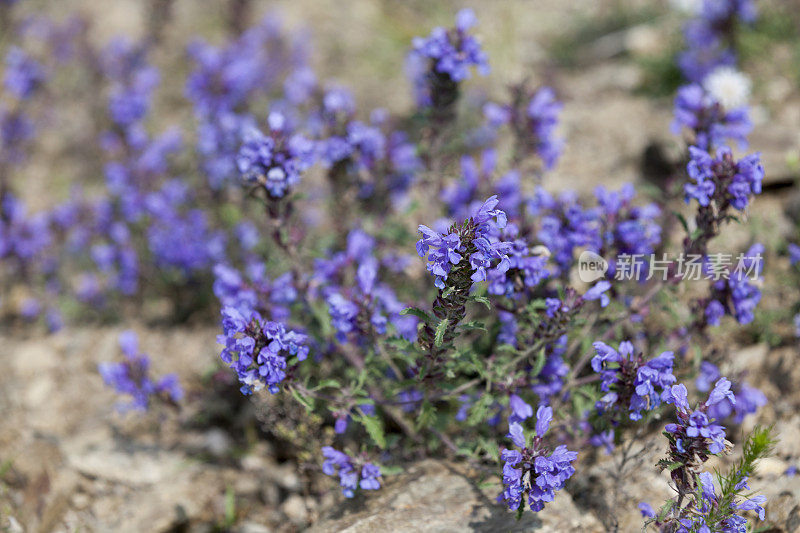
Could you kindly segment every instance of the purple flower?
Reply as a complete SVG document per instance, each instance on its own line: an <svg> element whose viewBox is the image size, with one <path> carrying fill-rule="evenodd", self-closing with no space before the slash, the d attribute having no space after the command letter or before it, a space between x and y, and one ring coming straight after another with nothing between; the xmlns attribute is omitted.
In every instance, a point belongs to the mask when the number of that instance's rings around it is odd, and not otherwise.
<svg viewBox="0 0 800 533"><path fill-rule="evenodd" d="M686 387L682 384L673 386L662 394L663 401L676 405L678 420L678 424L667 424L666 431L673 435L675 451L687 460L695 453L712 454L717 454L725 450L725 427L715 423L714 419L708 416L708 412L717 403L729 397L729 383L725 378L721 378L717 383L708 400L694 411L688 404Z"/></svg>
<svg viewBox="0 0 800 533"><path fill-rule="evenodd" d="M693 133L693 145L707 151L711 151L723 146L730 141L736 142L741 149L747 148L747 138L753 127L748 115L748 108L726 109L717 101L701 86L697 84L691 84L680 88L675 99L674 118L672 125L673 134L679 134L684 127Z"/></svg>
<svg viewBox="0 0 800 533"><path fill-rule="evenodd" d="M550 251L558 268L556 274L564 276L570 269L573 262L574 250L581 247L585 247L593 251L599 251L602 245L602 239L597 210L584 208L579 202L576 194L569 192L563 193L556 199L539 186L533 197L527 203L527 209L531 216L541 218L540 226L536 235L542 244Z"/></svg>
<svg viewBox="0 0 800 533"><path fill-rule="evenodd" d="M797 265L800 261L800 246L793 243L789 243L788 248L790 263L793 266Z"/></svg>
<svg viewBox="0 0 800 533"><path fill-rule="evenodd" d="M345 413L338 413L334 415L335 417L334 430L336 434L342 434L346 431L348 424L348 420L349 416Z"/></svg>
<svg viewBox="0 0 800 533"><path fill-rule="evenodd" d="M496 236L497 232L506 226L507 216L503 211L496 208L498 201L497 196L492 196L483 203L463 225L452 225L448 234L444 235L424 225L419 225L419 231L422 235L416 246L418 255L423 258L427 257L428 262L427 269L436 277L435 284L439 289L444 289L446 281L453 266L461 264L462 257L470 248L474 250L469 257L472 282L482 281L496 274L508 271L511 264L507 254L513 244L499 240Z"/></svg>
<svg viewBox="0 0 800 533"><path fill-rule="evenodd" d="M736 504L736 508L740 510L749 510L756 511L759 517L759 520L765 520L765 510L763 506L766 502L766 497L762 495L757 495Z"/></svg>
<svg viewBox="0 0 800 533"><path fill-rule="evenodd" d="M563 150L564 140L555 136L555 131L559 122L559 117L563 104L557 100L553 89L549 87L543 87L534 94L527 107L528 128L532 137L527 141L533 145L541 158L546 169L552 169L557 162Z"/></svg>
<svg viewBox="0 0 800 533"><path fill-rule="evenodd" d="M466 155L461 157L460 163L461 169L461 177L442 191L441 198L448 208L448 214L455 218L467 218L471 212L481 182L489 180L496 164L496 150L490 149L481 153L480 167L474 158Z"/></svg>
<svg viewBox="0 0 800 533"><path fill-rule="evenodd" d="M418 389L408 389L402 391L397 395L401 403L401 409L408 413L413 413L419 408L424 396Z"/></svg>
<svg viewBox="0 0 800 533"><path fill-rule="evenodd" d="M243 133L255 128L255 123L251 117L224 112L205 119L198 126L197 152L202 159L202 168L212 189L219 190L225 184L238 176L236 157L243 140Z"/></svg>
<svg viewBox="0 0 800 533"><path fill-rule="evenodd" d="M308 101L317 87L317 78L312 69L308 67L300 67L286 77L283 87L287 98L291 103L296 105L304 103Z"/></svg>
<svg viewBox="0 0 800 533"><path fill-rule="evenodd" d="M13 45L7 52L5 62L4 87L12 94L19 99L23 100L29 98L35 91L38 87L42 85L45 79L45 75L43 67L21 49Z"/></svg>
<svg viewBox="0 0 800 533"><path fill-rule="evenodd" d="M509 406L512 412L511 416L509 418L509 422L521 422L530 417L533 416L533 408L516 394L512 394L509 398Z"/></svg>
<svg viewBox="0 0 800 533"><path fill-rule="evenodd" d="M705 317L708 324L712 326L717 326L720 324L720 320L725 314L725 308L720 302L716 300L712 300L706 307L705 312Z"/></svg>
<svg viewBox="0 0 800 533"><path fill-rule="evenodd" d="M641 412L655 409L661 404L662 398L676 380L672 372L673 364L673 352L664 352L650 360L645 362L641 354L637 355L632 344L627 341L620 343L618 351L601 342L592 343L596 353L591 362L592 369L602 375L601 390L609 392L596 406L601 411L608 410L621 399L626 399L628 404L624 406L630 411L630 420L641 420Z"/></svg>
<svg viewBox="0 0 800 533"><path fill-rule="evenodd" d="M744 382L733 386L733 392L726 394L724 398L709 406L708 412L709 416L717 420L721 420L726 418L731 415L734 415L734 422L741 423L746 416L757 412L758 408L767 404L767 397L759 390Z"/></svg>
<svg viewBox="0 0 800 533"><path fill-rule="evenodd" d="M295 358L299 362L307 358L309 351L305 335L286 329L282 324L264 320L258 312L247 309L242 312L235 308L229 306L222 309L222 317L223 334L218 336L217 342L225 347L221 350L221 359L236 372L242 385L241 390L244 395L266 388L272 393L278 392L278 386L286 377L286 371L290 358Z"/></svg>
<svg viewBox="0 0 800 533"><path fill-rule="evenodd" d="M427 268L429 272L436 276L436 287L442 289L453 264L457 264L461 261L462 257L458 251L462 248L460 239L458 235L454 233L442 235L428 227L424 225L420 225L418 229L422 236L416 246L418 255L423 258L427 255L428 263Z"/></svg>
<svg viewBox="0 0 800 533"><path fill-rule="evenodd" d="M525 447L525 438L522 426L518 423L511 423L509 427L509 431L508 435L507 435L516 446L521 448Z"/></svg>
<svg viewBox="0 0 800 533"><path fill-rule="evenodd" d="M740 211L746 209L751 195L760 194L764 171L760 161L760 153L751 154L738 161L734 160L730 148L722 147L717 150L715 158L698 147L689 147L691 159L687 166L687 171L692 181L684 185L686 203L695 198L701 206L708 206L712 198L722 210L729 205Z"/></svg>
<svg viewBox="0 0 800 533"><path fill-rule="evenodd" d="M371 463L365 463L362 468L361 475L362 478L359 484L360 488L364 490L377 490L381 487L380 481L381 473L379 468Z"/></svg>
<svg viewBox="0 0 800 533"><path fill-rule="evenodd" d="M302 173L313 164L313 143L300 135L289 135L284 129L283 115L277 112L271 112L269 121L271 128L268 136L255 128L250 128L243 134L244 142L237 156L237 166L245 182L261 184L273 198L281 198L299 183Z"/></svg>
<svg viewBox="0 0 800 533"><path fill-rule="evenodd" d="M537 410L536 435L540 438L547 432L550 426L552 419L552 408L548 406L540 406Z"/></svg>
<svg viewBox="0 0 800 533"><path fill-rule="evenodd" d="M547 256L543 254L535 256L534 252L539 253L537 249L531 250L523 239L515 238L517 230L515 226L508 225L501 238L510 245L504 246L503 251L508 263L501 268L496 268L487 272L488 290L490 294L503 295L514 298L527 289L532 289L538 286L541 282L549 277L550 273L546 267L547 263ZM501 259L505 258L501 254Z"/></svg>
<svg viewBox="0 0 800 533"><path fill-rule="evenodd" d="M491 128L497 128L508 123L511 119L512 115L511 111L508 107L491 102L487 102L483 108L484 117Z"/></svg>
<svg viewBox="0 0 800 533"><path fill-rule="evenodd" d="M712 284L711 291L712 301L707 305L706 314L709 324L718 325L722 311L735 317L740 324L748 324L754 320L754 311L762 296L760 285L762 280L761 273L763 268L762 255L764 251L763 245L756 243L747 250L738 260L732 272L728 272L727 279L720 279Z"/></svg>
<svg viewBox="0 0 800 533"><path fill-rule="evenodd" d="M513 314L505 311L498 311L498 319L500 323L500 329L497 338L498 342L508 344L515 347L517 346L517 339L516 337L518 326Z"/></svg>
<svg viewBox="0 0 800 533"><path fill-rule="evenodd" d="M413 41L413 48L409 55L407 66L414 83L417 102L422 107L434 106L443 95L439 94L443 85L456 84L470 77L470 67L475 66L480 74L485 75L489 72L488 60L479 43L468 31L478 21L471 9L463 9L456 15L456 27L450 30L440 27L434 28L428 38L417 37Z"/></svg>
<svg viewBox="0 0 800 533"><path fill-rule="evenodd" d="M684 35L688 49L679 56L678 63L683 73L690 81L701 83L709 73L721 66L733 66L736 62L736 56L730 45L734 38L733 32L737 31L739 23L752 23L756 17L756 11L752 0L704 0L698 12L698 16L689 22L684 29Z"/></svg>
<svg viewBox="0 0 800 533"><path fill-rule="evenodd" d="M26 156L25 151L26 145L34 138L35 132L34 125L27 115L21 109L11 110L6 109L3 105L0 105L0 155L0 160L6 164L11 164L15 165L24 161Z"/></svg>
<svg viewBox="0 0 800 533"><path fill-rule="evenodd" d="M327 446L322 448L322 453L325 458L322 467L323 473L333 476L338 472L343 495L348 498L354 497L355 490L359 487L364 490L376 490L380 488L381 473L379 467L369 462L364 462L360 467L360 477L359 473L359 462L346 454L331 447Z"/></svg>
<svg viewBox="0 0 800 533"><path fill-rule="evenodd" d="M564 361L563 357L566 350L566 335L562 335L556 341L545 346L545 363L531 388L540 397L540 402L544 402L561 391L563 386L564 380L569 372L570 368Z"/></svg>
<svg viewBox="0 0 800 533"><path fill-rule="evenodd" d="M358 329L357 318L360 309L358 305L346 299L341 294L335 293L328 296L327 301L332 322L332 324L337 331L337 339L341 342L346 342L348 334Z"/></svg>
<svg viewBox="0 0 800 533"><path fill-rule="evenodd" d="M188 54L194 65L194 69L188 76L185 89L186 95L193 103L198 116L209 117L222 112L233 112L252 101L255 96L273 93L285 88L288 97L294 104L302 101L303 91L309 91L314 84L313 73L309 74L306 64L307 39L298 33L296 38L290 37L283 31L279 20L269 15L256 25L221 47L214 47L200 40L193 41L188 47Z"/></svg>
<svg viewBox="0 0 800 533"><path fill-rule="evenodd" d="M654 204L649 204L641 207L632 205L636 194L634 187L627 183L618 191L610 191L601 186L597 187L594 192L600 211L599 222L605 250L615 250L618 256L625 254L647 256L652 254L661 242L661 225L659 219L661 212L658 206ZM616 260L609 263L608 275L613 276L616 272Z"/></svg>
<svg viewBox="0 0 800 533"><path fill-rule="evenodd" d="M729 500L730 512L719 512L722 498L716 492L713 477L709 472L701 472L696 476L699 481L693 512L687 514L679 520L682 527L679 531L692 531L705 532L718 531L728 533L741 532L747 530L747 519L735 513L737 511L757 511L760 521L765 519L765 511L762 506L766 501L766 497L759 495L746 498L742 501L735 499ZM749 490L747 483L748 477L741 477L734 487L735 491ZM717 519L712 522L708 520L713 516Z"/></svg>
<svg viewBox="0 0 800 533"><path fill-rule="evenodd" d="M702 392L707 392L712 388L712 384L718 380L721 376L719 369L717 366L707 361L702 361L700 365L698 377L696 379L695 384L698 390Z"/></svg>
<svg viewBox="0 0 800 533"><path fill-rule="evenodd" d="M155 217L147 232L148 243L155 265L163 269L174 268L187 277L199 271L208 271L211 266L223 258L225 242L224 235L220 232L211 230L205 213L197 208L181 214L171 207Z"/></svg>
<svg viewBox="0 0 800 533"><path fill-rule="evenodd" d="M146 411L152 399L158 399L163 401L178 402L183 398L183 392L178 382L177 376L173 374L167 374L155 382L150 376L150 361L147 355L138 352L138 343L135 333L127 331L120 335L120 346L126 358L122 363L106 362L98 364L98 369L105 383L119 393L131 396L130 403L119 405L121 411L133 410Z"/></svg>
<svg viewBox="0 0 800 533"><path fill-rule="evenodd" d="M608 430L606 431L592 435L589 440L590 444L596 447L603 447L606 455L610 455L613 451L615 446L614 439L614 430Z"/></svg>
<svg viewBox="0 0 800 533"><path fill-rule="evenodd" d="M577 453L569 451L565 446L558 446L551 452L543 443L542 438L548 429L552 415L550 407L540 406L537 413L537 433L531 447L527 447L523 429L519 423L511 422L508 436L520 450L503 450L501 457L505 462L503 469L503 482L504 488L497 500L505 502L509 509L517 510L523 503L527 489L528 503L532 511L537 512L544 508L544 504L554 500L555 492L563 488L565 482L575 471L572 463L577 457Z"/></svg>
<svg viewBox="0 0 800 533"><path fill-rule="evenodd" d="M587 301L600 300L601 307L606 307L610 302L609 296L605 293L611 288L610 282L603 280L598 282L593 286L583 295L583 299Z"/></svg>
<svg viewBox="0 0 800 533"><path fill-rule="evenodd" d="M731 382L722 376L716 383L707 400L705 405L708 406L714 405L726 399L735 404L736 399L731 389Z"/></svg>

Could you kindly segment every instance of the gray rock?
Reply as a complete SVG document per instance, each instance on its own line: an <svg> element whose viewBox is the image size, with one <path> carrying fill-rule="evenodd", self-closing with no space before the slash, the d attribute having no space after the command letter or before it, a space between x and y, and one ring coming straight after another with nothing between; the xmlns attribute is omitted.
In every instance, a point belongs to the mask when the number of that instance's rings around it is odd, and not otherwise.
<svg viewBox="0 0 800 533"><path fill-rule="evenodd" d="M768 502L769 504L767 520L771 527L780 528L779 531L789 533L796 533L800 532L800 503L797 496L789 491L784 491Z"/></svg>
<svg viewBox="0 0 800 533"><path fill-rule="evenodd" d="M241 524L238 529L239 533L270 533L273 531L271 529L263 525L253 522L248 521Z"/></svg>
<svg viewBox="0 0 800 533"><path fill-rule="evenodd" d="M750 480L750 485L756 494L762 494L767 497L766 512L766 522L758 525L765 526L765 530L787 533L800 533L800 476L789 476L761 471L762 464L758 465L756 478Z"/></svg>
<svg viewBox="0 0 800 533"><path fill-rule="evenodd" d="M219 428L213 428L204 434L204 448L207 452L216 457L224 457L230 454L233 443L228 433Z"/></svg>
<svg viewBox="0 0 800 533"><path fill-rule="evenodd" d="M293 522L297 524L304 524L308 519L308 510L305 502L301 496L295 494L292 495L282 504L281 509L286 516Z"/></svg>
<svg viewBox="0 0 800 533"><path fill-rule="evenodd" d="M360 496L351 501L341 502L309 530L316 533L342 532L353 533L380 531L409 532L419 533L525 531L550 532L580 531L586 533L604 530L593 514L578 510L566 490L556 495L556 502L538 513L526 512L519 522L514 514L495 502L501 488L497 477L483 484L473 472L461 465L429 460L414 466L405 474L387 483L379 492Z"/></svg>
<svg viewBox="0 0 800 533"><path fill-rule="evenodd" d="M116 445L109 433L107 437L82 445L74 446L72 441L64 447L70 466L85 476L125 484L130 486L149 485L174 480L177 474L186 468L184 464L185 458L178 454L155 448L139 447L131 445L126 448ZM99 435L106 435L105 431Z"/></svg>
<svg viewBox="0 0 800 533"><path fill-rule="evenodd" d="M282 488L290 492L295 492L299 491L301 484L297 471L296 466L292 464L286 463L278 465L274 464L267 468L262 472L265 477L272 482L277 484Z"/></svg>

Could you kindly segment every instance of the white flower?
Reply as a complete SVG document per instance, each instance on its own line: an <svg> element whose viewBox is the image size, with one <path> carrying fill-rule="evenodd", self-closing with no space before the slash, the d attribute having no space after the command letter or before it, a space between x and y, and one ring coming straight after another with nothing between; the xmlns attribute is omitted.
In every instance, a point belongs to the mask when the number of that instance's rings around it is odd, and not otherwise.
<svg viewBox="0 0 800 533"><path fill-rule="evenodd" d="M703 0L671 0L669 2L674 9L687 15L696 15L700 13L702 8Z"/></svg>
<svg viewBox="0 0 800 533"><path fill-rule="evenodd" d="M730 67L719 67L706 76L703 82L705 88L713 98L715 98L725 109L729 110L741 107L747 104L750 95L751 85L750 79L744 74Z"/></svg>

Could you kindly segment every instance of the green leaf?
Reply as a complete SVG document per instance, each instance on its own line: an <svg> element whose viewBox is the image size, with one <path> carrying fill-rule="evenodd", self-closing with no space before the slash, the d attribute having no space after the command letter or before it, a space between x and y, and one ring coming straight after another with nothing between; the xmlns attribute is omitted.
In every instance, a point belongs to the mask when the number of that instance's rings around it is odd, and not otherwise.
<svg viewBox="0 0 800 533"><path fill-rule="evenodd" d="M403 309L400 313L400 315L411 315L415 316L428 323L432 322L433 318L426 312L416 307L411 307Z"/></svg>
<svg viewBox="0 0 800 533"><path fill-rule="evenodd" d="M442 298L445 299L449 297L453 292L456 288L452 286L447 286L442 293Z"/></svg>
<svg viewBox="0 0 800 533"><path fill-rule="evenodd" d="M399 350L409 350L415 345L402 337L388 337L384 342L386 345Z"/></svg>
<svg viewBox="0 0 800 533"><path fill-rule="evenodd" d="M334 388L341 389L341 385L338 380L332 379L326 379L317 384L315 387L310 390L315 391L325 388Z"/></svg>
<svg viewBox="0 0 800 533"><path fill-rule="evenodd" d="M436 347L441 347L444 340L444 336L447 330L449 323L449 319L444 319L439 322L436 329L434 342Z"/></svg>
<svg viewBox="0 0 800 533"><path fill-rule="evenodd" d="M500 450L497 442L493 440L488 439L484 437L480 437L479 440L478 449L482 449L493 460L498 461L500 458Z"/></svg>
<svg viewBox="0 0 800 533"><path fill-rule="evenodd" d="M392 466L380 465L381 476L393 476L398 475L404 472L404 470L402 467L395 465Z"/></svg>
<svg viewBox="0 0 800 533"><path fill-rule="evenodd" d="M572 400L575 412L581 413L590 410L596 404L596 391L594 387L590 385L575 388L572 398Z"/></svg>
<svg viewBox="0 0 800 533"><path fill-rule="evenodd" d="M360 371L356 381L356 384L354 393L362 390L364 387L368 372L366 368Z"/></svg>
<svg viewBox="0 0 800 533"><path fill-rule="evenodd" d="M469 297L469 299L475 302L480 303L485 305L487 309L491 310L492 308L490 300L484 296L483 296L474 295Z"/></svg>
<svg viewBox="0 0 800 533"><path fill-rule="evenodd" d="M546 303L545 300L541 298L537 298L529 303L527 306L528 310L535 311L547 308L546 307Z"/></svg>
<svg viewBox="0 0 800 533"><path fill-rule="evenodd" d="M362 414L359 418L359 422L363 425L367 432L378 447L385 449L387 444L386 441L385 433L382 421L379 417L375 416L370 417Z"/></svg>
<svg viewBox="0 0 800 533"><path fill-rule="evenodd" d="M326 337L332 336L334 331L330 319L330 315L326 305L323 303L311 302L309 306L314 318L319 325L323 336Z"/></svg>
<svg viewBox="0 0 800 533"><path fill-rule="evenodd" d="M10 470L13 465L13 459L9 458L4 461L0 465L0 478L3 478Z"/></svg>
<svg viewBox="0 0 800 533"><path fill-rule="evenodd" d="M673 214L674 214L681 224L684 230L688 235L689 232L689 227L688 223L686 219L682 214L677 212L673 212Z"/></svg>
<svg viewBox="0 0 800 533"><path fill-rule="evenodd" d="M428 427L435 421L436 415L436 411L434 407L430 402L426 400L421 406L419 414L416 420L416 428L418 429Z"/></svg>
<svg viewBox="0 0 800 533"><path fill-rule="evenodd" d="M673 471L685 465L684 464L684 463L676 461L671 461L673 462L668 462L664 465L669 471Z"/></svg>
<svg viewBox="0 0 800 533"><path fill-rule="evenodd" d="M235 492L232 486L228 486L225 493L224 502L224 524L226 529L230 528L236 523L236 509Z"/></svg>
<svg viewBox="0 0 800 533"><path fill-rule="evenodd" d="M542 347L536 355L536 359L534 363L533 367L529 375L533 376L537 376L541 371L545 364L546 360L545 347Z"/></svg>
<svg viewBox="0 0 800 533"><path fill-rule="evenodd" d="M303 405L307 412L310 413L314 410L314 402L313 398L305 396L296 389L291 387L291 392L293 396L297 401Z"/></svg>
<svg viewBox="0 0 800 533"><path fill-rule="evenodd" d="M484 394L470 407L467 422L468 425L473 426L483 423L486 419L490 407L494 402L494 398L488 394Z"/></svg>
<svg viewBox="0 0 800 533"><path fill-rule="evenodd" d="M474 330L478 330L487 331L484 323L479 321L472 321L460 325L459 328L469 331Z"/></svg>

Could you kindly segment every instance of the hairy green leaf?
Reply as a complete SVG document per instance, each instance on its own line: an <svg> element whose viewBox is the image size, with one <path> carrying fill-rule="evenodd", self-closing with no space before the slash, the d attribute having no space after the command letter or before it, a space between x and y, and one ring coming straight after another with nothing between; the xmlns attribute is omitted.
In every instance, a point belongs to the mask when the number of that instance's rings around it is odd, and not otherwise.
<svg viewBox="0 0 800 533"><path fill-rule="evenodd" d="M435 337L434 341L436 347L441 347L443 343L445 334L447 330L449 323L449 319L445 319L441 320L437 326L435 333Z"/></svg>

